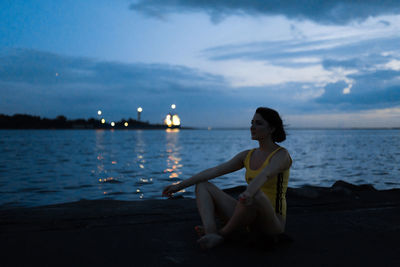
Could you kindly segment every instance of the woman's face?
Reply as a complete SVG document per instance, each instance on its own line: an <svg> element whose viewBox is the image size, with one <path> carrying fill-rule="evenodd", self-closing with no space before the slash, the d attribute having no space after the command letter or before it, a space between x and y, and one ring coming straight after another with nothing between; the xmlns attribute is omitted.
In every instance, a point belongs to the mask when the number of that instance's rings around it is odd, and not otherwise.
<svg viewBox="0 0 400 267"><path fill-rule="evenodd" d="M262 140L268 138L270 138L273 131L272 127L270 127L269 123L265 120L264 120L260 114L256 113L255 113L251 122L251 129L250 127L251 132L251 136L252 140Z"/></svg>

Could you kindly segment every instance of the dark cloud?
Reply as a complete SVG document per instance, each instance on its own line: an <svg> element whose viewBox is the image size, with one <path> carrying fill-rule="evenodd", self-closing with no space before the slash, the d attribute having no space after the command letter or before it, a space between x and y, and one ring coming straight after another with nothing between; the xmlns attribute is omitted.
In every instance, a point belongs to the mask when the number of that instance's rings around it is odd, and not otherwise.
<svg viewBox="0 0 400 267"><path fill-rule="evenodd" d="M358 58L354 58L350 59L344 60L326 59L322 61L322 65L325 69L342 68L349 69L353 69L357 68L365 67L366 63L362 60Z"/></svg>
<svg viewBox="0 0 400 267"><path fill-rule="evenodd" d="M171 103L191 103L192 107L200 106L196 100L203 96L204 100L201 105L206 109L210 102L205 99L224 99L222 89L226 87L226 83L222 77L202 72L189 68L164 64L127 64L115 62L104 62L86 58L70 57L40 51L19 49L2 49L0 53L0 113L33 113L44 116L55 116L61 113L73 117L84 117L91 116L99 108L108 109L108 114L119 117L127 117L123 114L135 114L136 107L140 105L147 111L143 116L150 118L159 122Z"/></svg>
<svg viewBox="0 0 400 267"><path fill-rule="evenodd" d="M385 26L389 26L392 24L389 22L384 20L380 20L379 23L383 24Z"/></svg>
<svg viewBox="0 0 400 267"><path fill-rule="evenodd" d="M325 87L325 93L314 101L317 103L328 105L332 108L334 107L349 110L355 110L377 108L400 106L400 71L388 70L379 70L361 74L349 75L349 77L354 81L349 94L343 94L343 89L349 86L347 83L343 81L329 84Z"/></svg>
<svg viewBox="0 0 400 267"><path fill-rule="evenodd" d="M7 82L17 82L26 83L32 85L61 85L84 84L86 83L103 87L107 86L115 88L118 87L129 87L131 91L136 92L140 91L155 92L159 93L165 91L169 92L183 89L187 91L218 86L224 84L224 79L218 76L204 73L189 68L164 64L127 64L115 62L104 62L86 58L60 56L55 54L33 50L17 49L3 50L0 54L0 81Z"/></svg>
<svg viewBox="0 0 400 267"><path fill-rule="evenodd" d="M326 87L327 91L322 97L316 100L317 103L325 104L329 104L331 108L339 108L343 110L367 110L373 108L380 108L395 107L400 105L400 85L389 87L384 88L372 91L362 93L357 93L343 94L342 91L345 86L342 82L338 82L340 83L332 84Z"/></svg>
<svg viewBox="0 0 400 267"><path fill-rule="evenodd" d="M274 15L281 15L295 19L306 19L325 24L346 24L352 21L362 21L370 17L391 14L400 14L400 6L397 0L365 0L364 1L350 0L315 1L305 0L280 0L258 1L238 0L234 1L230 0L221 0L217 1L213 0L140 0L130 5L130 9L146 14L146 15L163 19L170 13L191 12L206 12L210 17L212 21L216 23L220 21L225 17L231 15L246 15L251 16Z"/></svg>

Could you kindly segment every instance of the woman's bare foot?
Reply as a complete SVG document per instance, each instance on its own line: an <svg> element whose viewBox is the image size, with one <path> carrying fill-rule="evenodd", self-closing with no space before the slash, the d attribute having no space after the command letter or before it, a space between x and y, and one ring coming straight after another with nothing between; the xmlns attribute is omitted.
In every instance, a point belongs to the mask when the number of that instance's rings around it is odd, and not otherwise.
<svg viewBox="0 0 400 267"><path fill-rule="evenodd" d="M224 241L224 239L221 235L210 233L212 234L206 234L197 241L200 245L202 249L210 249L220 244Z"/></svg>
<svg viewBox="0 0 400 267"><path fill-rule="evenodd" d="M203 226L199 225L198 225L194 227L194 229L199 237L201 237L205 235L205 232Z"/></svg>

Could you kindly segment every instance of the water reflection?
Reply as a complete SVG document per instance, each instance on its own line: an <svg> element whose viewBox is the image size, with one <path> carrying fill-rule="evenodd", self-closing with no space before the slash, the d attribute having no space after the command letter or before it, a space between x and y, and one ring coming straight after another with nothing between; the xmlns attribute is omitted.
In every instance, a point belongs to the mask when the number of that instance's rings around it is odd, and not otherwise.
<svg viewBox="0 0 400 267"><path fill-rule="evenodd" d="M143 130L139 130L135 131L135 149L136 159L134 159L135 162L139 168L139 174L142 175L141 171L145 169L146 162L145 155L146 142L145 141L144 134L145 134ZM147 185L146 181L150 180L145 178L140 178L140 181L135 184L140 185ZM135 194L139 194L139 198L141 199L145 196L144 195L141 190L141 188L137 188Z"/></svg>
<svg viewBox="0 0 400 267"><path fill-rule="evenodd" d="M101 183L122 183L115 178L113 177L108 177L106 178L102 178L104 179L100 178L99 181Z"/></svg>
<svg viewBox="0 0 400 267"><path fill-rule="evenodd" d="M181 161L181 157L180 153L181 147L179 143L179 129L167 129L166 132L166 150L167 156L166 163L167 167L164 171L164 173L167 173L172 181L179 181L175 183L179 183L181 174L182 174L181 169L184 166L179 162ZM180 191L185 193L185 190Z"/></svg>
<svg viewBox="0 0 400 267"><path fill-rule="evenodd" d="M167 128L166 131L168 133L175 132L179 132L180 131L179 128Z"/></svg>
<svg viewBox="0 0 400 267"><path fill-rule="evenodd" d="M144 137L144 133L143 130L138 130L134 133L136 133L135 138L135 147L136 161L141 169L144 169L146 160L145 159L145 149L146 145Z"/></svg>
<svg viewBox="0 0 400 267"><path fill-rule="evenodd" d="M117 183L117 181L112 177L110 177L102 178L106 176L107 171L105 167L106 150L105 147L105 131L103 130L96 130L95 133L95 152L97 156L96 158L97 158L96 164L97 170L93 170L92 172L98 179L99 186L98 187L99 191L102 191L103 195L107 195L108 193L104 187L103 184L112 183Z"/></svg>
<svg viewBox="0 0 400 267"><path fill-rule="evenodd" d="M96 164L97 168L97 171L92 171L93 174L94 172L97 176L101 176L105 171L104 162L104 137L105 131L103 130L96 130L95 133L96 138L95 139L95 152L97 156L97 160ZM100 177L99 181L101 182L102 180Z"/></svg>

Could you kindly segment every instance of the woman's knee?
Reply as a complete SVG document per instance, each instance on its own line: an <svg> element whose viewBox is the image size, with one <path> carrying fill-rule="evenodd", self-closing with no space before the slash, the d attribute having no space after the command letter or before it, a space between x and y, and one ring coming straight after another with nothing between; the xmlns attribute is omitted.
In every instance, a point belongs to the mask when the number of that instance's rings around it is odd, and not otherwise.
<svg viewBox="0 0 400 267"><path fill-rule="evenodd" d="M267 206L272 208L272 205L268 197L260 190L258 190L256 194L253 197L253 202L254 206L256 206L265 209L266 205Z"/></svg>
<svg viewBox="0 0 400 267"><path fill-rule="evenodd" d="M260 190L258 190L253 197L254 203L256 204L261 201L264 200L265 200L265 196L263 192Z"/></svg>
<svg viewBox="0 0 400 267"><path fill-rule="evenodd" d="M196 184L195 187L195 192L198 193L201 191L208 191L208 190L211 185L211 183L207 181L208 182L201 182Z"/></svg>

